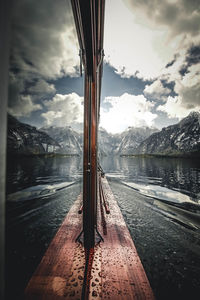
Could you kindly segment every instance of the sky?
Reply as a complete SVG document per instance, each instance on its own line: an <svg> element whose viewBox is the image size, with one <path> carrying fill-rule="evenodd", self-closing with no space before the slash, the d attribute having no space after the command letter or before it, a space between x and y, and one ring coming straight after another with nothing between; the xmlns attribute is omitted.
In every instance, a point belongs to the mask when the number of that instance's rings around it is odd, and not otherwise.
<svg viewBox="0 0 200 300"><path fill-rule="evenodd" d="M198 0L106 0L104 40L104 66L102 88L100 126L112 133L122 132L131 126L137 127L146 126L160 128L176 123L193 111L200 111L200 4ZM9 97L8 111L20 120L40 128L44 126L71 126L77 130L81 130L83 121L84 85L84 77L80 77L79 66L79 49L70 0L42 0L38 1L30 0L18 0L13 2L13 11L10 48Z"/></svg>

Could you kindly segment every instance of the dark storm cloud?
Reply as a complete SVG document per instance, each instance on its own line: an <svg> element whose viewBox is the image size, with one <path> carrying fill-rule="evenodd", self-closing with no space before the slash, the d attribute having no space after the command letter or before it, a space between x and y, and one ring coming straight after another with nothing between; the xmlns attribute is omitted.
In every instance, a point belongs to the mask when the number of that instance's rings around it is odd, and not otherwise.
<svg viewBox="0 0 200 300"><path fill-rule="evenodd" d="M74 74L75 72L74 68L76 65L74 61L74 53L70 53L70 43L74 44L76 35L74 30L72 13L70 3L70 1L59 0L59 1L46 0L36 1L30 1L21 0L14 2L13 12L12 33L12 39L11 52L13 60L12 62L14 66L20 68L21 70L35 72L46 78L54 78L62 75L62 73ZM64 58L64 54L67 54Z"/></svg>
<svg viewBox="0 0 200 300"><path fill-rule="evenodd" d="M72 13L71 4L69 0L60 0L56 1L50 0L42 0L38 1L28 0L13 1L13 9L11 39L10 72L9 107L14 115L17 108L17 115L24 113L22 105L25 100L24 96L29 96L27 102L30 106L30 114L31 108L35 110L40 107L39 102L39 95L54 93L55 89L53 85L48 83L47 80L55 80L64 76L77 76L78 54L77 40L75 30Z"/></svg>

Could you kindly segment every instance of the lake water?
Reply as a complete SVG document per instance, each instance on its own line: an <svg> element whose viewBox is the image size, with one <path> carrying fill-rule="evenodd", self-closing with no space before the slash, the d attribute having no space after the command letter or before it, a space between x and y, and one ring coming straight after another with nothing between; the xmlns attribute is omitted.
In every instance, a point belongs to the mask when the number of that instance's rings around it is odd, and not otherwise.
<svg viewBox="0 0 200 300"><path fill-rule="evenodd" d="M183 249L182 238L178 237L181 233L193 240L189 245L195 244L192 250L187 245L187 251L194 251L188 257L187 265L191 265L191 255L194 264L199 264L194 273L189 272L193 279L200 270L200 262L198 252L200 241L199 228L200 178L200 162L196 160L186 159L160 158L148 158L104 157L101 161L101 165L110 183L136 245L143 262L146 266L148 275L152 281L152 286L157 289L162 285L155 274L159 272L159 265L152 275L152 257L146 249L151 243L153 234L159 237L160 227L165 228L165 238L162 243L162 236L159 241L155 241L155 246L151 253L155 258L157 251L166 263L166 251L175 253L170 259L170 263L174 262L174 267L178 261L177 254L181 255L182 260L186 260L182 253L186 248L180 254L179 248ZM21 299L23 290L68 211L82 190L82 161L80 157L54 157L50 158L36 157L16 160L8 159L7 170L7 196L6 219L6 263L7 299ZM170 247L166 248L166 240L173 235L176 242L172 241ZM153 226L148 238L144 234ZM156 258L155 266L161 263ZM155 228L159 231L155 234ZM174 237L174 229L177 233ZM184 267L180 262L179 266ZM157 247L160 242L160 248ZM133 200L134 196L137 201Z"/></svg>
<svg viewBox="0 0 200 300"><path fill-rule="evenodd" d="M6 219L6 299L23 299L23 291L28 281L39 263L47 248L70 208L82 190L82 160L78 157L56 157L52 158L36 157L34 158L25 158L17 160L9 159L7 165L7 194Z"/></svg>
<svg viewBox="0 0 200 300"><path fill-rule="evenodd" d="M157 300L177 299L186 300L190 299L195 300L199 299L200 291L200 164L199 160L167 158L148 158L134 157L130 158L122 157L104 157L101 163L128 227L145 270Z"/></svg>
<svg viewBox="0 0 200 300"><path fill-rule="evenodd" d="M104 157L102 160L102 166L108 178L115 178L137 189L141 190L142 193L147 193L151 196L156 196L159 198L163 197L164 199L174 201L176 202L178 198L185 200L190 200L198 203L200 200L200 161L196 160L176 158L159 158L151 157L147 158L139 157Z"/></svg>

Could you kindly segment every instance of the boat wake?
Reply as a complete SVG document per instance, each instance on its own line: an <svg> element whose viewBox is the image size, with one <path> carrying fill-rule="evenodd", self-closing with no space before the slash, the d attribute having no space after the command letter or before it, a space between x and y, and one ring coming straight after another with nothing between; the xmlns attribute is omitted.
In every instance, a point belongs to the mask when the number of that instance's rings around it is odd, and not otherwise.
<svg viewBox="0 0 200 300"><path fill-rule="evenodd" d="M143 195L155 198L159 200L164 200L169 201L174 203L193 202L190 198L190 197L184 194L177 191L172 190L158 185L152 185L148 184L148 185L141 184L137 184L132 182L128 182L122 181L122 183L138 191Z"/></svg>
<svg viewBox="0 0 200 300"><path fill-rule="evenodd" d="M199 206L200 201L198 199L198 203L194 202L190 197L177 191L171 190L165 187L154 185L150 185L138 184L131 182L126 182L122 181L122 184L127 186L133 189L146 197L151 200L152 209L155 210L172 221L189 229L194 230L200 230L200 204Z"/></svg>
<svg viewBox="0 0 200 300"><path fill-rule="evenodd" d="M76 183L78 181L74 181L70 182L64 182L56 184L45 184L33 186L29 187L24 189L7 195L7 201L17 202L20 201L26 201L34 199L43 197L43 198L56 193L58 191L66 188Z"/></svg>

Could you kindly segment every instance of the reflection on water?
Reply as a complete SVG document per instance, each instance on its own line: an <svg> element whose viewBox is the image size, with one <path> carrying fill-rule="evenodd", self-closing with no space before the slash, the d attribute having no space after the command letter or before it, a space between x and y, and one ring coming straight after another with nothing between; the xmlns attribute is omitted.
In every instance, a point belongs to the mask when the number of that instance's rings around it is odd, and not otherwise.
<svg viewBox="0 0 200 300"><path fill-rule="evenodd" d="M54 157L50 158L38 157L19 159L19 161L9 160L7 167L7 196L6 219L6 265L7 299L22 299L21 295L28 281L41 259L50 242L73 203L82 190L82 159L78 157ZM178 253L184 247L177 244L177 238L182 244L182 236L178 227L172 229L171 221L175 224L181 224L183 228L193 229L193 235L198 233L200 227L199 214L199 206L194 203L199 201L200 187L200 162L187 159L147 158L103 157L101 164L107 177L112 179L111 184L118 199L119 204L130 231L136 242L142 258L150 259L150 273L152 268L151 264L153 255L145 254L145 244L149 241L149 250L154 236L163 239L162 250L160 239L155 244L155 254L159 251L161 259L166 252L165 240L169 241L171 237L176 236L168 248ZM155 287L158 275L155 280L151 279ZM190 232L186 239L193 237ZM191 247L198 244L194 242ZM159 274L158 269L154 274ZM173 231L178 230L176 235Z"/></svg>
<svg viewBox="0 0 200 300"><path fill-rule="evenodd" d="M174 299L180 299L184 300L193 299L198 299L200 291L200 216L200 162L189 159L161 158L122 157L103 157L101 163L102 167L108 178L112 190L117 201L130 232L157 300Z"/></svg>
<svg viewBox="0 0 200 300"><path fill-rule="evenodd" d="M155 158L134 157L130 158L126 157L103 157L101 163L105 173L109 177L113 177L123 181L140 185L140 190L147 191L147 188L144 186L148 186L148 193L152 193L155 197L156 187L157 186L157 190L161 197L161 192L159 187L164 187L170 190L174 190L189 196L191 200L198 202L200 199L200 162L196 160L189 159L175 158ZM174 196L178 196L175 193Z"/></svg>
<svg viewBox="0 0 200 300"><path fill-rule="evenodd" d="M47 158L41 157L33 157L16 160L10 158L7 165L7 191L6 214L6 299L23 299L23 291L27 283L40 261L44 253L70 208L82 190L82 161L80 157L51 157Z"/></svg>
<svg viewBox="0 0 200 300"><path fill-rule="evenodd" d="M17 160L13 159L9 159L7 165L7 195L23 189L31 188L36 185L38 190L39 184L43 190L44 185L55 184L66 182L71 182L79 180L82 178L82 159L79 157L49 157L48 158L42 157L33 157L29 158L27 157Z"/></svg>

